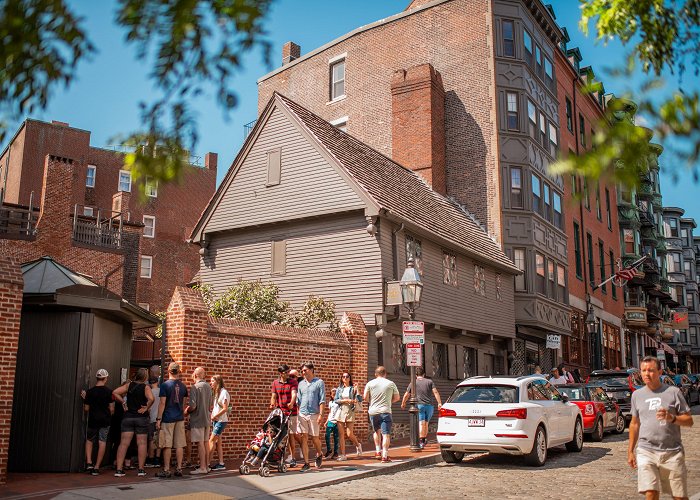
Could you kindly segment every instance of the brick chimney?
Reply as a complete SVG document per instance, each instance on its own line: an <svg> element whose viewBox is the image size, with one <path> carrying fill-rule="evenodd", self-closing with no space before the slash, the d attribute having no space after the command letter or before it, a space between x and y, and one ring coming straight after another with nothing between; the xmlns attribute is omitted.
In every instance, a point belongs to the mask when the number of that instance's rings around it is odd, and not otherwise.
<svg viewBox="0 0 700 500"><path fill-rule="evenodd" d="M73 159L47 155L45 160L40 213L36 228L43 234L54 236L58 239L70 238L71 230L71 224L70 217L72 213L74 204L73 187L76 182L76 173Z"/></svg>
<svg viewBox="0 0 700 500"><path fill-rule="evenodd" d="M395 71L391 82L392 102L392 156L393 160L415 171L425 179L437 193L446 194L445 113L445 93L440 73L433 68L431 64L424 64L404 70Z"/></svg>
<svg viewBox="0 0 700 500"><path fill-rule="evenodd" d="M300 58L300 46L290 41L284 44L282 50L282 65L285 65L296 59Z"/></svg>
<svg viewBox="0 0 700 500"><path fill-rule="evenodd" d="M206 170L207 169L216 171L218 166L218 153L208 152L205 156L205 160L204 161Z"/></svg>

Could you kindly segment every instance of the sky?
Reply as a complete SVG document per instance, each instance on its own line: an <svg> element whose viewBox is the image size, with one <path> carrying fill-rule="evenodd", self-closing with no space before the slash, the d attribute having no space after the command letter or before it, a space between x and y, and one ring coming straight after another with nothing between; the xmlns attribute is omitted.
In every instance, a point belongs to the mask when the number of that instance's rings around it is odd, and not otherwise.
<svg viewBox="0 0 700 500"><path fill-rule="evenodd" d="M300 45L303 55L352 30L404 10L410 0L350 0L330 2L326 0L276 0L266 25L268 37L272 45L271 66L265 66L260 52L250 52L243 60L244 68L235 76L232 84L240 104L228 114L218 108L213 95L205 95L194 101L199 131L199 142L193 154L203 156L208 151L219 153L218 183L222 180L243 142L244 125L257 117L257 79L281 64L281 46L290 40ZM69 88L54 91L48 110L31 115L35 119L64 121L75 127L91 131L91 145L99 147L111 145L112 138L137 130L139 122L139 101L147 100L154 87L147 77L149 70L147 63L136 58L135 49L124 42L124 33L113 23L116 1L71 0L70 4L84 20L83 25L99 53L79 66L78 75ZM611 77L605 70L605 65L624 60L625 49L616 43L605 46L596 42L591 35L587 39L578 29L579 11L578 2L571 0L552 0L558 23L567 28L571 39L569 47L579 47L583 56L582 66L591 65L607 91L620 95L630 89L631 82ZM683 167L669 168L662 155L662 193L664 206L680 206L686 210L686 216L695 218L700 225L700 184L693 183L691 175ZM10 137L20 124L15 122L10 128ZM675 183L670 170L679 176ZM696 80L691 85L700 87Z"/></svg>

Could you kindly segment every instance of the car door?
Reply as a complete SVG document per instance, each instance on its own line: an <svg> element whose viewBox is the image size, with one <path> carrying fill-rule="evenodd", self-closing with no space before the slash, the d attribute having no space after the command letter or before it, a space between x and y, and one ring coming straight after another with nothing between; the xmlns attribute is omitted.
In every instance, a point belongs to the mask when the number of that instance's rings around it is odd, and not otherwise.
<svg viewBox="0 0 700 500"><path fill-rule="evenodd" d="M545 423L549 442L559 441L560 432L556 406L558 402L552 400L552 396L551 392L548 388L549 384L546 379L538 379L531 382L528 392L532 389L532 393L531 401L542 408L543 419Z"/></svg>
<svg viewBox="0 0 700 500"><path fill-rule="evenodd" d="M577 406L573 403L564 402L564 398L554 385L547 383L545 386L551 395L551 399L554 403L554 408L556 411L556 416L559 440L570 441L573 435L574 425L574 413Z"/></svg>
<svg viewBox="0 0 700 500"><path fill-rule="evenodd" d="M607 428L615 427L616 423L617 414L616 410L615 405L602 388L595 388L593 394L592 394L595 400L603 404L605 412L604 415L604 427Z"/></svg>

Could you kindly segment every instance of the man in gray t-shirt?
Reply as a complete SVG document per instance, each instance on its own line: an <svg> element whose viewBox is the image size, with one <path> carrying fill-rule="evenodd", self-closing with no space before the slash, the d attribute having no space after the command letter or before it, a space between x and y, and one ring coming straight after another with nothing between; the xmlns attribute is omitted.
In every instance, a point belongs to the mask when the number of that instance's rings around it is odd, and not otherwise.
<svg viewBox="0 0 700 500"><path fill-rule="evenodd" d="M440 396L431 379L425 378L425 371L423 367L416 367L416 398L418 410L419 422L419 446L422 450L426 444L429 424L434 411L434 407L432 403L433 395L438 404L438 411L442 405ZM410 396L410 384L406 390L401 405L404 409Z"/></svg>
<svg viewBox="0 0 700 500"><path fill-rule="evenodd" d="M687 474L683 446L681 440L680 426L692 427L693 421L689 407L678 388L661 383L660 376L660 362L652 356L643 359L641 365L642 377L646 385L633 393L631 401L632 418L629 428L628 462L632 468L638 468L638 491L646 495L646 499L658 499L660 491L672 494L673 498L687 498Z"/></svg>
<svg viewBox="0 0 700 500"><path fill-rule="evenodd" d="M190 391L190 399L188 409L188 413L190 416L190 433L192 443L197 443L200 463L200 467L189 473L195 475L208 473L208 456L209 454L208 445L210 425L210 413L212 405L212 389L205 379L205 370L201 367L197 367L192 375L195 382Z"/></svg>

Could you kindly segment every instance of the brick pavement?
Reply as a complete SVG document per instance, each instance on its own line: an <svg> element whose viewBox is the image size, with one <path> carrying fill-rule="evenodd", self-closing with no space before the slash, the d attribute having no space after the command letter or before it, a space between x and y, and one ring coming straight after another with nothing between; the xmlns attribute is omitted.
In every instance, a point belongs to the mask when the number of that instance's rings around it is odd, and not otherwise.
<svg viewBox="0 0 700 500"><path fill-rule="evenodd" d="M621 435L606 435L601 443L586 441L582 453L567 453L563 446L551 449L547 463L541 468L525 467L517 457L479 454L466 457L460 465L438 464L391 474L356 480L326 487L306 490L293 494L295 498L331 498L335 499L354 498L447 498L456 497L480 499L484 498L533 499L589 498L617 500L642 498L636 491L636 472L626 464L628 435L627 431ZM685 445L690 498L700 492L700 416L694 416L695 424L692 428L683 428L683 440ZM693 413L699 415L700 407L695 406Z"/></svg>

